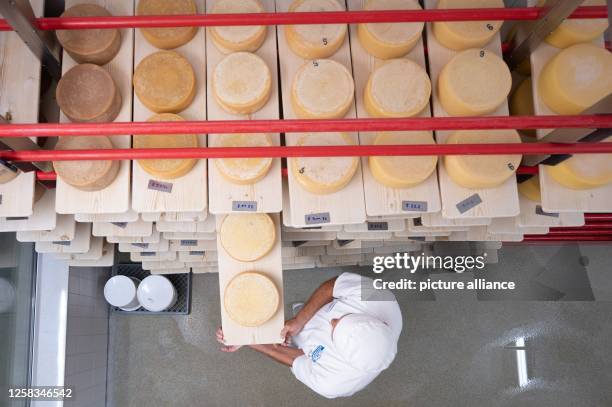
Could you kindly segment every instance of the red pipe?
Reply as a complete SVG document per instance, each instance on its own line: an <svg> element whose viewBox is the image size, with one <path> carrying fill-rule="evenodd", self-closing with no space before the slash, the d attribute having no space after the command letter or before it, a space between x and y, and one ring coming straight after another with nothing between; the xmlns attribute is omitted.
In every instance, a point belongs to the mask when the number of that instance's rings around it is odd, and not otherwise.
<svg viewBox="0 0 612 407"><path fill-rule="evenodd" d="M612 213L608 213L606 214L603 213L599 214L586 214L584 215L586 222L591 222L612 221Z"/></svg>
<svg viewBox="0 0 612 407"><path fill-rule="evenodd" d="M612 229L603 229L595 231L591 230L584 230L580 228L567 228L561 230L555 229L550 231L547 236L564 236L571 235L575 236L590 235L612 235Z"/></svg>
<svg viewBox="0 0 612 407"><path fill-rule="evenodd" d="M553 231L569 231L573 230L588 231L595 233L598 233L603 230L603 231L608 230L612 230L612 223L608 222L595 223L597 224L590 223L577 227L551 227L550 230Z"/></svg>
<svg viewBox="0 0 612 407"><path fill-rule="evenodd" d="M517 173L517 174L524 175L538 175L539 173L539 168L538 166L532 167L526 166L522 166L518 168Z"/></svg>
<svg viewBox="0 0 612 407"><path fill-rule="evenodd" d="M40 181L52 181L57 179L57 175L55 172L51 172L37 171L36 174L36 179Z"/></svg>
<svg viewBox="0 0 612 407"><path fill-rule="evenodd" d="M558 242L570 242L574 243L589 242L608 242L612 241L612 235L587 235L589 236L581 235L553 236L543 235L541 236L535 235L525 235L523 242L551 242L549 243Z"/></svg>

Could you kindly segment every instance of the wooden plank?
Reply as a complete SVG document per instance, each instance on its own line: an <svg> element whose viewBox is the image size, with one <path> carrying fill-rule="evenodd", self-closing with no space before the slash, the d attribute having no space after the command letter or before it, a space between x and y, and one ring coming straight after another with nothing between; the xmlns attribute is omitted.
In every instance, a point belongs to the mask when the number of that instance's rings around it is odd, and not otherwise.
<svg viewBox="0 0 612 407"><path fill-rule="evenodd" d="M215 230L215 216L208 216L205 221L177 222L173 222L161 220L156 223L156 229L162 232L179 232L202 233L213 233Z"/></svg>
<svg viewBox="0 0 612 407"><path fill-rule="evenodd" d="M424 226L435 227L444 227L467 226L483 226L487 225L491 223L491 218L477 218L455 219L451 219L443 217L442 212L437 212L439 213L424 214L421 216L421 220Z"/></svg>
<svg viewBox="0 0 612 407"><path fill-rule="evenodd" d="M107 242L105 242L102 249L102 257L97 260L73 260L67 262L70 267L110 267L114 265L115 261L114 257L115 251L115 245Z"/></svg>
<svg viewBox="0 0 612 407"><path fill-rule="evenodd" d="M34 204L33 208L32 215L24 219L22 217L12 218L0 218L0 232L32 231L47 231L55 229L57 222L57 215L55 211L55 190L50 189L46 191L39 201Z"/></svg>
<svg viewBox="0 0 612 407"><path fill-rule="evenodd" d="M366 232L377 231L400 232L406 230L406 223L404 219L389 219L384 221L374 221L376 222L368 221L361 224L345 225L342 229L346 232Z"/></svg>
<svg viewBox="0 0 612 407"><path fill-rule="evenodd" d="M139 218L139 214L130 208L127 212L123 213L109 214L83 214L79 213L75 214L75 219L79 222L136 222Z"/></svg>
<svg viewBox="0 0 612 407"><path fill-rule="evenodd" d="M97 222L93 223L93 229L92 231L94 236L105 236L128 237L144 237L152 235L153 229L153 223L140 220L128 223L124 222L115 222L111 223L105 222Z"/></svg>
<svg viewBox="0 0 612 407"><path fill-rule="evenodd" d="M169 247L170 251L182 252L215 251L217 250L216 240L202 240L184 239L182 240L170 240L169 243L170 243Z"/></svg>
<svg viewBox="0 0 612 407"><path fill-rule="evenodd" d="M73 240L67 241L63 240L59 241L40 241L36 242L35 247L36 252L41 253L86 253L89 251L91 238L91 223L77 223L75 233Z"/></svg>
<svg viewBox="0 0 612 407"><path fill-rule="evenodd" d="M73 215L57 215L55 228L51 230L39 231L21 231L17 232L16 237L17 241L22 242L41 242L64 241L71 241L75 238L76 224Z"/></svg>
<svg viewBox="0 0 612 407"><path fill-rule="evenodd" d="M182 240L186 239L205 240L216 240L216 232L209 233L175 232L163 232L163 237L169 240Z"/></svg>
<svg viewBox="0 0 612 407"><path fill-rule="evenodd" d="M148 236L142 237L135 237L129 236L130 237L106 236L108 242L113 243L159 243L161 238L161 234L157 230L153 230L152 234Z"/></svg>
<svg viewBox="0 0 612 407"><path fill-rule="evenodd" d="M176 252L131 252L130 255L130 259L135 262L148 261L173 261L177 259L177 255Z"/></svg>
<svg viewBox="0 0 612 407"><path fill-rule="evenodd" d="M90 241L90 247L88 252L84 253L74 253L70 254L66 253L62 254L56 254L55 257L61 260L67 260L71 261L75 260L100 260L103 255L103 248L105 240L103 237L92 237Z"/></svg>
<svg viewBox="0 0 612 407"><path fill-rule="evenodd" d="M158 243L119 243L118 251L123 252L143 252L151 251L160 252L169 251L169 241L165 239L160 239Z"/></svg>

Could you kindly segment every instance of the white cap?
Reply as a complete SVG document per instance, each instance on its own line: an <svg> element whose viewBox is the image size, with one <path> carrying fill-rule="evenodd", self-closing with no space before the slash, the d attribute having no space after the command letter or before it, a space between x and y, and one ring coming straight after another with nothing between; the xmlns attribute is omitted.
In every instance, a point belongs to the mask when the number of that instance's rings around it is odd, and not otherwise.
<svg viewBox="0 0 612 407"><path fill-rule="evenodd" d="M109 279L105 285L104 290L104 296L107 302L113 306L126 309L139 308L139 304L136 296L138 280L127 277L128 276L118 275Z"/></svg>
<svg viewBox="0 0 612 407"><path fill-rule="evenodd" d="M390 327L382 321L374 317L364 314L348 314L341 319L336 326L333 333L333 341L340 354L350 365L359 370L370 372L378 372L387 368L393 361L397 352L397 342Z"/></svg>
<svg viewBox="0 0 612 407"><path fill-rule="evenodd" d="M176 290L170 281L166 277L159 275L152 275L143 279L137 290L137 296L140 303L145 309L151 312L159 312L164 311L172 306L176 302L177 296Z"/></svg>

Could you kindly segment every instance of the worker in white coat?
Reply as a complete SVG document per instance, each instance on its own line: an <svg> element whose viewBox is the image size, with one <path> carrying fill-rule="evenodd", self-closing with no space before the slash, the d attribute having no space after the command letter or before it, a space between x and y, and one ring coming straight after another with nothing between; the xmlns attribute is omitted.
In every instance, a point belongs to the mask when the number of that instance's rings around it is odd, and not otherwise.
<svg viewBox="0 0 612 407"><path fill-rule="evenodd" d="M344 273L338 277L325 282L317 289L293 319L287 321L281 333L281 338L285 340L285 345L250 345L250 347L290 367L295 377L314 391L327 398L348 397L364 388L392 363L397 352L397 342L402 329L402 319L399 305L391 293L387 292L385 301L362 301L362 283L366 280L364 287L371 287L371 280L353 273ZM240 346L225 346L221 349L226 352L235 352ZM220 327L216 336L220 343L224 344L223 332ZM287 346L290 342L294 346Z"/></svg>

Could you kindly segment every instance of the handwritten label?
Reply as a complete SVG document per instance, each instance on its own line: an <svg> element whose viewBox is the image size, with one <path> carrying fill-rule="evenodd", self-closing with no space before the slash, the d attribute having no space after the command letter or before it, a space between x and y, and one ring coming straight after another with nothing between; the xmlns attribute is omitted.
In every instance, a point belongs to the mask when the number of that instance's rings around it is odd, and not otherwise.
<svg viewBox="0 0 612 407"><path fill-rule="evenodd" d="M458 203L456 206L458 210L461 214L463 214L468 211L482 203L482 200L478 193L472 195L466 199Z"/></svg>
<svg viewBox="0 0 612 407"><path fill-rule="evenodd" d="M72 242L70 241L53 241L52 244L57 245L66 246L70 246Z"/></svg>
<svg viewBox="0 0 612 407"><path fill-rule="evenodd" d="M197 240L181 240L180 242L180 246L190 247L197 246L198 242Z"/></svg>
<svg viewBox="0 0 612 407"><path fill-rule="evenodd" d="M27 220L30 218L28 217L7 217L6 220L9 221L18 221Z"/></svg>
<svg viewBox="0 0 612 407"><path fill-rule="evenodd" d="M258 203L255 201L233 201L232 204L232 211L249 212L255 212L257 211Z"/></svg>
<svg viewBox="0 0 612 407"><path fill-rule="evenodd" d="M402 204L402 211L411 212L426 212L428 208L428 203L424 201L403 201Z"/></svg>
<svg viewBox="0 0 612 407"><path fill-rule="evenodd" d="M542 205L537 205L535 211L536 214L538 215L556 218L559 218L559 213L553 213L545 212L541 206Z"/></svg>
<svg viewBox="0 0 612 407"><path fill-rule="evenodd" d="M316 214L311 214L305 215L305 222L307 225L326 224L331 222L331 218L329 213L318 213Z"/></svg>
<svg viewBox="0 0 612 407"><path fill-rule="evenodd" d="M388 222L367 222L367 227L368 231L388 231L389 227Z"/></svg>
<svg viewBox="0 0 612 407"><path fill-rule="evenodd" d="M126 229L125 228L127 227L128 223L126 222L111 222L111 224L120 228Z"/></svg>
<svg viewBox="0 0 612 407"><path fill-rule="evenodd" d="M145 249L149 247L149 243L133 243L131 244L133 247L144 248L145 248Z"/></svg>
<svg viewBox="0 0 612 407"><path fill-rule="evenodd" d="M144 257L152 257L157 255L157 253L155 252L141 252L140 255Z"/></svg>
<svg viewBox="0 0 612 407"><path fill-rule="evenodd" d="M149 180L148 187L148 189L158 191L160 192L171 193L173 188L173 184L171 183L154 180Z"/></svg>
<svg viewBox="0 0 612 407"><path fill-rule="evenodd" d="M204 256L205 252L203 251L191 251L188 253L192 256Z"/></svg>

